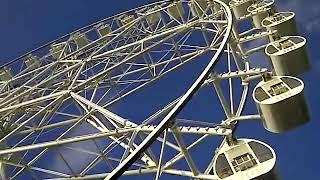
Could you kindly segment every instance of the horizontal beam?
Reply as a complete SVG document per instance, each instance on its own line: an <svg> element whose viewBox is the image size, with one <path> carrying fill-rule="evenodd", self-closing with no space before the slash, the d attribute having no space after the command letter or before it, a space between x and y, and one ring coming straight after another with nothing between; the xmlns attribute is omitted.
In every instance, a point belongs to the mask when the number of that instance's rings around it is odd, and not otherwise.
<svg viewBox="0 0 320 180"><path fill-rule="evenodd" d="M82 136L78 136L66 139L58 140L35 144L18 147L17 147L10 149L0 150L0 155L10 154L13 153L30 150L40 148L46 148L63 145L66 144L79 142L84 141L101 138L111 136L117 136L125 133L129 133L134 131L143 132L150 132L154 131L155 128L156 130L156 126L137 126L139 127L127 128L119 129L108 131L110 132L104 132L86 135ZM218 128L200 127L180 126L176 127L179 129L181 133L194 134L205 135L203 134L212 135L219 135L224 136L229 134L232 132L231 129ZM170 129L168 132L172 132Z"/></svg>
<svg viewBox="0 0 320 180"><path fill-rule="evenodd" d="M218 180L218 177L215 175L200 174L196 175L196 176L191 173L193 172L183 170L173 169L166 169L161 171L164 173L169 174L177 176L188 177L197 179L208 180ZM108 173L100 173L102 174L89 175L81 177L63 178L59 178L59 180L71 180L69 179L78 180L98 179L104 178L110 174ZM148 174L152 173L156 173L157 169L153 168L149 169L131 170L130 170L123 173L123 176L138 175ZM47 179L50 180L57 180L56 178L54 179Z"/></svg>
<svg viewBox="0 0 320 180"><path fill-rule="evenodd" d="M69 93L68 89L63 91L59 92L45 96L42 96L42 97L27 101L14 105L5 107L0 109L0 113L6 112L7 111L16 109L22 107L26 107L31 106L35 104L41 103L41 102L53 99L56 99L57 97L65 95Z"/></svg>
<svg viewBox="0 0 320 180"><path fill-rule="evenodd" d="M143 142L136 148L134 152L113 170L104 180L112 179L116 179L120 177L141 155L145 150L149 148L154 141L160 136L163 131L171 125L173 120L184 107L197 91L199 89L210 74L213 68L217 62L228 40L231 33L232 25L232 14L230 10L227 5L219 0L214 0L222 5L226 12L226 16L228 24L226 27L226 31L224 31L224 36L218 49L216 53L215 53L210 61L192 85L181 98L175 106L171 110L162 120L155 130L149 134Z"/></svg>

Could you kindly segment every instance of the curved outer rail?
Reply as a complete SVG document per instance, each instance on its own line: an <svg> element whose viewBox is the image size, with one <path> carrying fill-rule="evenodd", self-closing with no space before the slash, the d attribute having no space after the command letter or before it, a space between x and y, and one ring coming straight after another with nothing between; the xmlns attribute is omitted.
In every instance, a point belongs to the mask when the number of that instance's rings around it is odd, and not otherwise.
<svg viewBox="0 0 320 180"><path fill-rule="evenodd" d="M157 126L155 130L151 132L141 144L121 163L105 178L105 180L116 179L120 177L140 156L161 134L167 127L169 127L173 120L184 107L201 86L209 75L210 75L211 71L217 62L220 56L223 49L227 43L232 29L232 14L229 8L226 4L219 0L213 0L222 5L227 15L227 19L228 23L226 29L225 35L220 46L215 54L206 67L200 75L188 90L182 97L179 101L172 109L163 119L159 125Z"/></svg>

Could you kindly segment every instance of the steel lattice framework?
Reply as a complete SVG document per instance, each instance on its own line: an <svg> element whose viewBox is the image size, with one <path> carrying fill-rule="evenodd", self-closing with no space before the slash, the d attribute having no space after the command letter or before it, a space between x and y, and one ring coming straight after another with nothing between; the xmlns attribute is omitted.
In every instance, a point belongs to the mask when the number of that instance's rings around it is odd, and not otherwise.
<svg viewBox="0 0 320 180"><path fill-rule="evenodd" d="M157 179L161 176L174 175L198 179L219 179L211 173L214 149L208 154L210 161L201 163L195 161L195 156L190 152L207 139L221 137L226 141L234 138L233 134L240 120L261 119L259 113L243 114L251 82L270 71L266 68L253 68L248 58L253 54L260 51L266 46L266 42L247 50L243 44L266 38L277 31L253 28L242 32L233 17L229 6L219 0L206 1L206 7L199 1L180 0L182 1L162 1L134 9L100 21L64 36L18 58L2 67L0 92L1 162L2 176L13 179L25 176L36 179L112 179L120 176L143 175ZM159 82L194 62L205 65L197 67L192 65L197 71L182 93L152 113L147 115L145 119L135 120L121 116L116 110L119 103L139 106L139 102L129 98L137 94L143 94L144 89L154 86ZM214 93L221 104L221 110L225 117L211 122L205 122L183 118L180 113L197 91L214 84ZM150 104L156 104L157 91L152 90L151 95L144 98L151 98ZM75 160L70 158L70 154L77 155L82 163L75 168ZM251 12L245 19L255 15ZM51 161L56 163L58 167L51 165ZM175 85L168 83L167 88Z"/></svg>

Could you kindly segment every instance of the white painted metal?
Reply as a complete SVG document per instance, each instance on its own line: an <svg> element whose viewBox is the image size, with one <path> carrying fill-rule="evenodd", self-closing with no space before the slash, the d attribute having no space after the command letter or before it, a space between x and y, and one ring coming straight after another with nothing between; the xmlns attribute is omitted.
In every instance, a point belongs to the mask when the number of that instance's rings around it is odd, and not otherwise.
<svg viewBox="0 0 320 180"><path fill-rule="evenodd" d="M214 8L214 12L219 12L220 11L222 6L221 7L220 3L218 3L214 2L213 6L214 6L213 10ZM222 2L228 5L231 0L222 0Z"/></svg>
<svg viewBox="0 0 320 180"><path fill-rule="evenodd" d="M269 73L271 69L257 67L253 68L248 60L250 55L277 45L266 44L250 49L244 49L246 43L270 37L278 39L282 29L281 25L271 25L261 29L259 24L264 16L273 14L273 1L231 0L175 0L165 0L124 12L82 28L29 52L0 68L0 143L7 145L0 148L0 168L2 178L18 179L27 174L37 179L113 179L120 176L143 175L153 174L156 180L162 179L164 174L199 179L219 179L217 175L210 173L215 155L214 148L206 149L208 162L198 162L193 150L197 150L203 142L222 135L227 143L236 141L233 135L239 123L245 120L262 120L268 130L275 132L285 131L307 122L303 117L292 126L284 125L286 118L276 118L265 112L263 102L257 102L261 113L243 114L252 81ZM143 89L166 76L180 71L176 71L194 60L202 63L207 60L208 64L187 92L179 95L162 108L153 113L145 115L145 119L132 119L122 116L113 106L117 103L129 103L129 97L144 92ZM179 113L187 103L200 88L207 88L213 84L218 104L220 101L222 118L217 119L215 115L208 121L186 119ZM296 42L296 38L288 38L296 44L286 53L265 51L271 58L279 59L289 54L301 55L302 63L307 61L303 50L305 43ZM252 16L255 26L243 32L239 30L237 24ZM54 156L60 168L43 163ZM288 99L302 100L302 92L295 91L297 95L289 94ZM293 66L289 72L305 71L301 67ZM283 77L289 87L295 78ZM271 106L277 113L282 112L281 107ZM202 173L199 164L209 167ZM285 17L284 24L291 21L290 17ZM285 69L284 65L279 66L274 63L274 67ZM246 180L254 175L243 175ZM233 21L231 9L237 19ZM250 140L237 140L240 144ZM75 162L74 158L80 161L86 157L81 163ZM186 167L180 165L185 159ZM285 97L281 102L288 102ZM241 89L242 93L234 93ZM70 152L75 158L65 152ZM135 106L140 103L134 101ZM104 167L97 171L97 167Z"/></svg>
<svg viewBox="0 0 320 180"><path fill-rule="evenodd" d="M278 12L273 15L266 18L262 21L262 26L267 28L267 30L275 30L277 31L276 35L282 37L280 36L284 36L297 35L298 34L296 26L295 17L295 13L293 12ZM270 40L272 41L275 40L274 37L270 36Z"/></svg>
<svg viewBox="0 0 320 180"><path fill-rule="evenodd" d="M234 180L252 180L250 179L258 180L262 180L266 179L271 180L275 180L279 179L276 170L276 155L273 149L268 145L260 141L255 140L251 139L239 139L231 145L225 143L221 146L216 154L214 161L213 171L219 178L217 179Z"/></svg>
<svg viewBox="0 0 320 180"><path fill-rule="evenodd" d="M305 100L303 92L304 88L304 83L299 79L294 77L286 76L274 76L264 81L258 83L253 92L253 96L254 100L257 104L262 115L263 124L266 129L272 132L278 133L285 132L291 129L299 126L308 122L309 118L308 109Z"/></svg>
<svg viewBox="0 0 320 180"><path fill-rule="evenodd" d="M56 43L50 45L51 49L50 47L50 53L53 57L54 59L58 59L63 53L66 46L65 42L61 42L63 43L54 44Z"/></svg>
<svg viewBox="0 0 320 180"><path fill-rule="evenodd" d="M264 0L256 2L255 3L248 7L247 11L252 14L256 14L252 16L254 27L258 28L262 28L262 24L261 24L263 20L267 17L271 15L275 12L274 0Z"/></svg>
<svg viewBox="0 0 320 180"><path fill-rule="evenodd" d="M248 14L249 14L248 9L248 7L252 5L255 2L252 0L232 0L229 2L230 8L231 8L236 19L240 19L240 17L242 17Z"/></svg>
<svg viewBox="0 0 320 180"><path fill-rule="evenodd" d="M283 75L288 75L295 76L300 75L310 69L310 66L308 60L308 56L306 48L306 38L299 36L285 36L274 42L272 42L266 46L265 51L266 55L270 56L275 73L280 76Z"/></svg>
<svg viewBox="0 0 320 180"><path fill-rule="evenodd" d="M10 68L2 68L4 69L0 70L0 81L7 81L13 78L11 77L13 76L11 72Z"/></svg>
<svg viewBox="0 0 320 180"><path fill-rule="evenodd" d="M99 23L101 24L99 24L95 26L98 32L98 35L101 37L103 37L107 35L112 32L112 30L109 24Z"/></svg>
<svg viewBox="0 0 320 180"><path fill-rule="evenodd" d="M78 33L73 34L73 38L76 44L78 49L82 48L89 44L89 42L85 34L81 34L77 32Z"/></svg>
<svg viewBox="0 0 320 180"><path fill-rule="evenodd" d="M30 55L26 57L25 62L26 66L30 68L31 67L36 67L40 65L40 61L38 57L31 55Z"/></svg>
<svg viewBox="0 0 320 180"><path fill-rule="evenodd" d="M183 16L185 12L183 7L181 1L174 1L173 4L172 2L170 6L169 4L168 11L168 15L171 17L169 18L176 19L181 19Z"/></svg>
<svg viewBox="0 0 320 180"><path fill-rule="evenodd" d="M209 7L207 3L209 3L205 0L192 0L191 3L191 9L192 15L198 17L202 17L205 13L206 15L207 7Z"/></svg>
<svg viewBox="0 0 320 180"><path fill-rule="evenodd" d="M0 163L0 177L1 179L5 179L7 177L6 174L6 165L2 163ZM4 149L5 146L2 144L0 144L0 150ZM3 156L2 159L6 159L8 157Z"/></svg>

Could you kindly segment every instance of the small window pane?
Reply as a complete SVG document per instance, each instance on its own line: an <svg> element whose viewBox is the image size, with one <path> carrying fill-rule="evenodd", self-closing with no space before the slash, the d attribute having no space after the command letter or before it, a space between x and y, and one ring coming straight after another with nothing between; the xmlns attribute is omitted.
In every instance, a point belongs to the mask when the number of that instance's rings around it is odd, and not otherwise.
<svg viewBox="0 0 320 180"><path fill-rule="evenodd" d="M231 168L224 154L220 154L217 159L215 167L217 174L218 177L222 179L230 176L234 174L233 173Z"/></svg>
<svg viewBox="0 0 320 180"><path fill-rule="evenodd" d="M273 155L270 149L262 144L261 144L253 141L248 143L251 148L258 159L260 163L262 163L273 158Z"/></svg>
<svg viewBox="0 0 320 180"><path fill-rule="evenodd" d="M268 94L260 87L258 87L255 91L255 97L259 102L260 100L260 102L265 100L269 98Z"/></svg>

